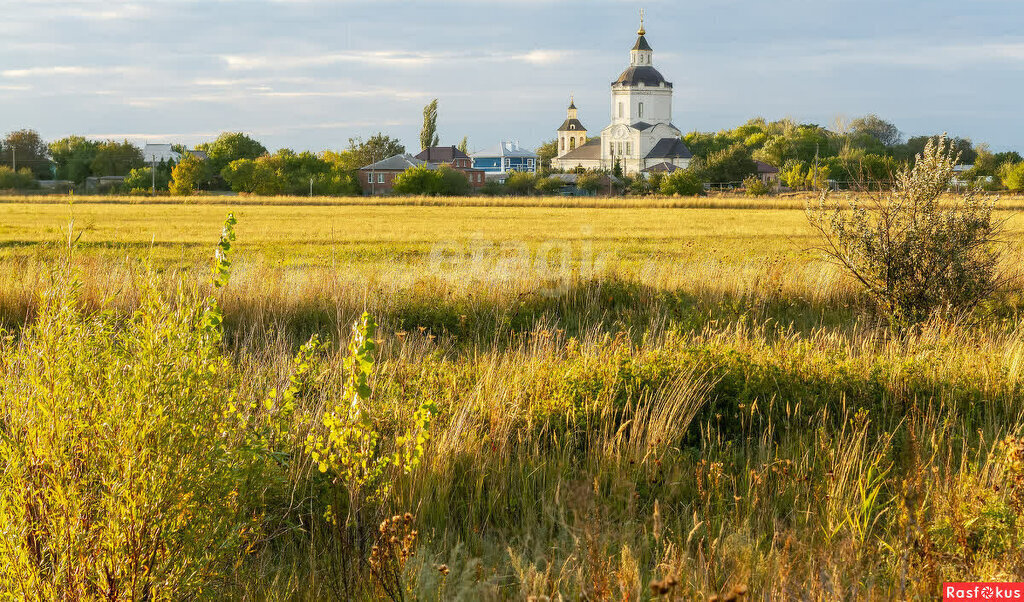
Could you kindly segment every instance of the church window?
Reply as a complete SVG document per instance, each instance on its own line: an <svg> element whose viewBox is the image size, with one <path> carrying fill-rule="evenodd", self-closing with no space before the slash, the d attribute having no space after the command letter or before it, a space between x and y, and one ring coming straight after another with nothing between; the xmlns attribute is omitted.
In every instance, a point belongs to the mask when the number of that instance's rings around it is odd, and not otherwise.
<svg viewBox="0 0 1024 602"><path fill-rule="evenodd" d="M638 117L642 118L644 116L643 113L644 107L642 102L641 101L638 105Z"/></svg>
<svg viewBox="0 0 1024 602"><path fill-rule="evenodd" d="M622 142L618 142L617 145L617 154L621 156L623 153L623 149Z"/></svg>
<svg viewBox="0 0 1024 602"><path fill-rule="evenodd" d="M623 117L623 103L619 101L618 106L618 117L621 118Z"/></svg>
<svg viewBox="0 0 1024 602"><path fill-rule="evenodd" d="M626 156L630 156L632 155L631 148L631 142L626 142L626 149L625 154Z"/></svg>
<svg viewBox="0 0 1024 602"><path fill-rule="evenodd" d="M563 138L562 137L560 141L561 143L561 150L565 150L565 139Z"/></svg>
<svg viewBox="0 0 1024 602"><path fill-rule="evenodd" d="M570 141L570 150L572 150L576 148L576 140L575 138L571 138Z"/></svg>
<svg viewBox="0 0 1024 602"><path fill-rule="evenodd" d="M613 142L609 142L609 155L614 156L615 152L615 146Z"/></svg>

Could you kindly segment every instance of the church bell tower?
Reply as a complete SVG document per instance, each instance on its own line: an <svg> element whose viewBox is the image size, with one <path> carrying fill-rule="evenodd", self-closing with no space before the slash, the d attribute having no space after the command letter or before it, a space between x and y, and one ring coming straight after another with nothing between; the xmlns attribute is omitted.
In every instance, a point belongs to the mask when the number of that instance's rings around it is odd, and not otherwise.
<svg viewBox="0 0 1024 602"><path fill-rule="evenodd" d="M573 150L585 144L587 137L587 131L578 118L578 110L574 103L572 96L567 111L567 118L559 128L557 134L557 151L556 156L560 157Z"/></svg>

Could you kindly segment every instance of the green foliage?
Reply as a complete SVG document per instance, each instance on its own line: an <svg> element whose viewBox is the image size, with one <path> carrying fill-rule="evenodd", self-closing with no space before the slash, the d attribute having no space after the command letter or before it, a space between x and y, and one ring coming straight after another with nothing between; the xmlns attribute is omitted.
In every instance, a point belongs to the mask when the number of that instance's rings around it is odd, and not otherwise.
<svg viewBox="0 0 1024 602"><path fill-rule="evenodd" d="M210 180L209 166L206 161L192 154L186 154L171 171L171 179L168 185L169 192L175 195L190 195L197 190L200 185Z"/></svg>
<svg viewBox="0 0 1024 602"><path fill-rule="evenodd" d="M425 149L439 145L439 137L437 133L438 99L435 98L423 108L423 124L420 135L420 141L421 149Z"/></svg>
<svg viewBox="0 0 1024 602"><path fill-rule="evenodd" d="M91 166L96 154L98 143L79 136L71 136L49 143L49 151L56 168L55 179L72 181L79 184L84 182L86 178L92 175Z"/></svg>
<svg viewBox="0 0 1024 602"><path fill-rule="evenodd" d="M153 175L153 169L149 166L132 169L125 178L121 185L122 190L129 193L134 191L148 193L152 191L154 183ZM155 183L156 191L167 191L172 177L172 173L174 166L173 162L162 161L156 164Z"/></svg>
<svg viewBox="0 0 1024 602"><path fill-rule="evenodd" d="M797 191L803 189L806 184L808 170L802 161L790 158L780 170L780 181L786 186Z"/></svg>
<svg viewBox="0 0 1024 602"><path fill-rule="evenodd" d="M213 142L197 145L196 150L206 151L209 164L209 169L211 174L219 175L232 162L245 159L254 160L266 154L267 150L261 143L242 132L223 132Z"/></svg>
<svg viewBox="0 0 1024 602"><path fill-rule="evenodd" d="M0 166L5 165L16 169L20 172L22 168L27 168L32 172L34 179L49 179L52 174L52 165L48 156L48 149L46 144L35 130L23 129L8 133L0 143Z"/></svg>
<svg viewBox="0 0 1024 602"><path fill-rule="evenodd" d="M826 205L827 193L823 194L817 207L808 206L807 213L811 223L822 235L826 255L847 269L864 287L866 291L895 327L902 328L918 324L937 312L956 313L970 310L992 293L1000 282L997 271L999 256L996 246L1003 225L992 217L993 201L977 198L971 190L953 204L941 204L939 198L948 188L959 157L943 137L928 144L914 166L901 170L892 193L870 205L858 199L850 200L848 208L829 209Z"/></svg>
<svg viewBox="0 0 1024 602"><path fill-rule="evenodd" d="M1004 186L1009 190L1015 192L1024 192L1024 162L1020 162L1015 164L1009 163L1003 164L999 171L999 176Z"/></svg>
<svg viewBox="0 0 1024 602"><path fill-rule="evenodd" d="M703 161L695 160L690 168L701 181L716 183L739 182L757 171L756 165L751 157L749 149L739 142L725 149L713 152Z"/></svg>
<svg viewBox="0 0 1024 602"><path fill-rule="evenodd" d="M566 183L554 176L544 178L539 178L535 184L535 188L538 193L542 195L553 195L559 193Z"/></svg>
<svg viewBox="0 0 1024 602"><path fill-rule="evenodd" d="M394 192L402 194L435 196L439 195L450 196L465 195L469 193L470 189L469 181L465 174L445 165L432 169L423 164L406 170L395 177L393 188Z"/></svg>
<svg viewBox="0 0 1024 602"><path fill-rule="evenodd" d="M90 164L90 170L93 176L126 176L134 169L144 167L144 158L141 149L127 140L120 142L108 140L97 144L92 162Z"/></svg>
<svg viewBox="0 0 1024 602"><path fill-rule="evenodd" d="M551 170L551 161L558 155L557 139L542 143L536 150L538 157L538 163L541 170Z"/></svg>
<svg viewBox="0 0 1024 602"><path fill-rule="evenodd" d="M346 171L352 171L398 154L405 154L406 148L396 139L379 133L364 141L360 138L349 138L349 149L341 153L335 153L333 159L340 163L341 168Z"/></svg>
<svg viewBox="0 0 1024 602"><path fill-rule="evenodd" d="M663 178L660 188L661 194L668 195L692 196L704 194L704 182L698 174L689 169L683 169L674 171Z"/></svg>
<svg viewBox="0 0 1024 602"><path fill-rule="evenodd" d="M26 190L38 188L38 183L33 172L27 167L21 168L16 172L5 164L0 167L0 190Z"/></svg>
<svg viewBox="0 0 1024 602"><path fill-rule="evenodd" d="M515 196L531 195L535 190L538 178L535 174L526 172L512 172L507 176L504 187L507 192Z"/></svg>
<svg viewBox="0 0 1024 602"><path fill-rule="evenodd" d="M468 137L464 136L457 147L460 152L468 154L469 150L468 143Z"/></svg>
<svg viewBox="0 0 1024 602"><path fill-rule="evenodd" d="M577 177L576 186L580 189L586 191L591 194L596 194L603 184L604 179L603 175L597 172L590 171L578 175Z"/></svg>
<svg viewBox="0 0 1024 602"><path fill-rule="evenodd" d="M756 175L751 175L742 182L746 196L766 196L772 194L774 191L774 187L770 184L766 182Z"/></svg>
<svg viewBox="0 0 1024 602"><path fill-rule="evenodd" d="M856 119L850 122L850 129L853 133L869 137L883 146L893 146L899 144L901 139L901 135L899 129L893 124L882 119L873 113Z"/></svg>

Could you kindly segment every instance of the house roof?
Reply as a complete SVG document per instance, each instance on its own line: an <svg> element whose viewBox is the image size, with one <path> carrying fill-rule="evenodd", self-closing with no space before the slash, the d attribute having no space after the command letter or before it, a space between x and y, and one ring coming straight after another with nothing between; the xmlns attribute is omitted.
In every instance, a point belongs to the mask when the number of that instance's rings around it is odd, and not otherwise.
<svg viewBox="0 0 1024 602"><path fill-rule="evenodd" d="M684 168L669 162L660 162L641 171L651 173L656 172L671 173Z"/></svg>
<svg viewBox="0 0 1024 602"><path fill-rule="evenodd" d="M153 144L147 143L142 152L145 163L158 163L164 161L179 161L181 157L180 154L174 151L171 144Z"/></svg>
<svg viewBox="0 0 1024 602"><path fill-rule="evenodd" d="M519 146L517 142L503 141L498 145L472 154L472 158L497 157L509 157L538 158L538 155L534 152Z"/></svg>
<svg viewBox="0 0 1024 602"><path fill-rule="evenodd" d="M779 171L776 167L764 162L755 160L756 167L759 174L768 174L779 173Z"/></svg>
<svg viewBox="0 0 1024 602"><path fill-rule="evenodd" d="M601 160L601 137L596 137L590 139L583 145L556 158L561 161L586 160Z"/></svg>
<svg viewBox="0 0 1024 602"><path fill-rule="evenodd" d="M566 119L557 131L586 131L586 129L581 122L577 119Z"/></svg>
<svg viewBox="0 0 1024 602"><path fill-rule="evenodd" d="M652 51L652 49L648 43L644 35L640 34L632 50Z"/></svg>
<svg viewBox="0 0 1024 602"><path fill-rule="evenodd" d="M675 138L663 138L657 142L650 152L646 155L646 159L692 158L692 153L681 139Z"/></svg>
<svg viewBox="0 0 1024 602"><path fill-rule="evenodd" d="M469 159L468 155L452 145L453 146L434 146L423 150L414 157L424 161L441 162L449 163L457 159Z"/></svg>
<svg viewBox="0 0 1024 602"><path fill-rule="evenodd" d="M626 85L633 86L641 84L645 86L650 86L657 87L663 84L667 87L672 87L671 83L667 82L660 72L652 66L644 65L640 66L631 66L621 73L617 80L611 83L613 86L618 85Z"/></svg>
<svg viewBox="0 0 1024 602"><path fill-rule="evenodd" d="M436 166L416 158L410 154L406 153L392 156L359 169L363 170L390 170L403 171L411 167L416 167L421 165L425 165L429 168L434 168Z"/></svg>

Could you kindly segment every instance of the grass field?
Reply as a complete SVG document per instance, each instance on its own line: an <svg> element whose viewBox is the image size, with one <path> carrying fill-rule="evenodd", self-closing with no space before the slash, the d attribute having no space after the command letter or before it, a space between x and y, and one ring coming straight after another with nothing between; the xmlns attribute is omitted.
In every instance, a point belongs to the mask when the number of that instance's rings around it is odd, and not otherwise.
<svg viewBox="0 0 1024 602"><path fill-rule="evenodd" d="M0 494L2 586L23 598L96 597L115 589L123 599L203 596L245 599L702 599L746 590L750 599L935 599L943 581L1024 580L1024 442L1024 333L1019 296L1007 290L964 323L932 322L913 334L890 333L850 280L818 258L800 199L643 199L630 201L545 199L337 202L322 199L198 198L186 203L0 198L0 322L10 335L0 338L2 451L8 467ZM366 310L379 322L368 391L353 394L348 354L352 323ZM218 234L228 210L238 216L229 285L215 290L207 284ZM338 431L353 397L365 417ZM1019 242L1024 220L1008 211L1010 243ZM208 294L217 300L224 327L210 326ZM329 461L313 454L326 445L338 453ZM299 348L315 333L324 346Z"/></svg>

